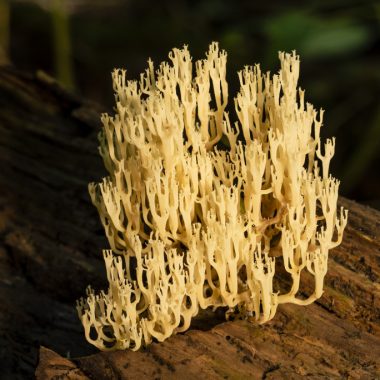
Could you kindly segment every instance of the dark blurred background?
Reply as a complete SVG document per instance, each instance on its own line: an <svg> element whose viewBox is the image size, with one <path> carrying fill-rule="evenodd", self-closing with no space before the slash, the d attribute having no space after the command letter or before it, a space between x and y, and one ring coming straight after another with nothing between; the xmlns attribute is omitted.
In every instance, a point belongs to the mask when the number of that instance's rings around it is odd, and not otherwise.
<svg viewBox="0 0 380 380"><path fill-rule="evenodd" d="M323 137L337 136L337 149L332 168L333 175L341 179L341 193L350 198L380 209L380 2L375 0L324 0L308 1L276 0L269 1L187 0L158 1L138 0L22 0L0 0L0 63L10 62L18 68L32 72L42 69L82 96L104 104L111 110L114 101L110 72L115 67L126 67L129 79L136 78L146 66L148 56L158 63L166 58L170 49L187 43L194 59L202 58L211 40L216 40L228 53L228 68L230 88L235 92L238 83L236 72L246 64L260 63L263 70L278 71L278 50L290 51L295 49L301 57L301 87L306 89L306 99L317 107L326 109Z"/></svg>

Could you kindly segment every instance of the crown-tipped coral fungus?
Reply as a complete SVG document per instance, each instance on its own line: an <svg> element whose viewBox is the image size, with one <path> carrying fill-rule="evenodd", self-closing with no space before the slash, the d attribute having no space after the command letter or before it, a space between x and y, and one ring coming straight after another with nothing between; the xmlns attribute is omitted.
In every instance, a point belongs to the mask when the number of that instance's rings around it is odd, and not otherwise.
<svg viewBox="0 0 380 380"><path fill-rule="evenodd" d="M280 303L309 304L322 295L329 250L340 244L347 219L347 211L337 209L338 181L329 175L329 164L334 152L335 139L322 143L319 137L323 114L304 101L304 91L297 88L300 61L296 54L279 53L281 68L277 75L263 74L259 66L246 67L238 73L241 88L233 102L238 119L232 122L226 109L228 101L228 85L226 81L226 53L212 42L205 59L193 63L187 47L171 50L169 60L155 69L152 60L138 81L127 81L125 70L115 70L112 75L116 101L115 116L102 115L103 128L100 134L100 152L109 175L99 183L88 185L91 198L97 208L111 248L104 253L109 289L98 294L88 287L87 298L79 300L77 307L88 341L102 350L130 348L134 351L156 339L161 342L175 333L185 331L200 309L223 307L261 323L272 319ZM274 287L276 259L293 284L286 291ZM306 298L299 296L301 272L314 276L314 288ZM225 144L218 144L223 137Z"/></svg>

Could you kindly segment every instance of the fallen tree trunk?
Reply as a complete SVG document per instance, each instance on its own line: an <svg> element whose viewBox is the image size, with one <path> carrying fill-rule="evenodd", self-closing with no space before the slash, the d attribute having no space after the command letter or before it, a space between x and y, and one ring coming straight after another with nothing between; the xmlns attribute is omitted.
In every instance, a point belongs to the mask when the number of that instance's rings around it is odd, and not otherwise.
<svg viewBox="0 0 380 380"><path fill-rule="evenodd" d="M340 203L350 211L343 244L331 252L324 296L311 306L281 305L273 321L261 326L242 321L220 323L220 317L195 321L191 331L175 336L160 344L155 343L140 352L97 353L86 341L75 308L75 300L84 295L86 286L91 283L96 289L106 288L105 273L101 252L107 245L98 216L87 195L87 184L106 174L97 149L96 135L99 129L99 115L102 109L64 91L42 72L32 77L4 67L0 71L0 318L0 377L14 379L31 377L36 370L37 379L63 378L74 379L195 378L203 379L296 379L305 377L337 379L348 378L374 379L379 376L380 338L380 286L380 212L344 199Z"/></svg>

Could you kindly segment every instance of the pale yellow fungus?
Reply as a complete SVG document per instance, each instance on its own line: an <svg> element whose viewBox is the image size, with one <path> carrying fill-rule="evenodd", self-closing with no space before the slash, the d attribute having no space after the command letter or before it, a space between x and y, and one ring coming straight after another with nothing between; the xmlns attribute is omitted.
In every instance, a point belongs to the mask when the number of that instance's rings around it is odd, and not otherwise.
<svg viewBox="0 0 380 380"><path fill-rule="evenodd" d="M103 251L110 288L97 294L89 287L86 298L78 302L77 309L85 330L87 340L101 350L128 349L136 350L156 340L163 341L175 333L185 331L201 308L228 307L227 315L234 311L261 324L273 318L279 304L290 303L308 305L322 295L329 250L340 244L347 221L347 210L337 211L338 181L329 175L329 164L334 152L335 140L327 140L323 147L319 137L323 114L304 101L304 91L297 88L299 73L299 57L295 54L279 53L281 68L277 75L263 74L259 66L245 67L238 75L241 88L234 101L238 121L232 122L226 110L228 99L228 85L226 81L226 52L219 50L218 43L211 43L205 59L193 63L187 48L173 50L169 55L170 63L164 62L155 70L152 60L138 81L127 81L125 70L114 70L113 77L116 105L114 116L102 115L103 128L100 137L100 152L109 174L100 184L89 184L90 195L99 212L111 249ZM282 263L292 280L292 287L283 294L273 287L276 260ZM299 293L302 270L315 277L314 292L300 299ZM216 146L224 135L229 148Z"/></svg>

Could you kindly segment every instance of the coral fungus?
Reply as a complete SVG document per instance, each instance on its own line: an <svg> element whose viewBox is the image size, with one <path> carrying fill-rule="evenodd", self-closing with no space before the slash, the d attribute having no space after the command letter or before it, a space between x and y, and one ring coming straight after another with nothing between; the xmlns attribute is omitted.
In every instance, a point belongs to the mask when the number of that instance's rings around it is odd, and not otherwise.
<svg viewBox="0 0 380 380"><path fill-rule="evenodd" d="M217 43L211 43L205 59L193 63L187 47L172 50L169 55L170 62L163 62L156 70L151 60L139 81L127 81L125 70L114 70L113 83L116 99L115 116L103 115L100 137L100 152L109 175L101 183L89 185L89 192L101 218L111 249L103 251L110 288L97 294L88 287L87 298L79 300L77 307L88 341L100 349L138 349L156 339L161 342L175 333L185 331L200 309L226 307L227 315L233 311L261 323L272 319L280 303L309 304L322 295L329 250L340 244L347 219L347 210L337 210L338 181L329 175L329 164L334 153L335 139L328 139L323 145L319 137L323 114L304 101L304 91L297 88L299 73L299 57L295 54L280 53L281 69L277 75L263 74L259 66L246 67L238 73L240 90L234 100L237 121L232 122L226 109L228 101L228 85L226 81L226 53L220 50ZM275 265L281 265L292 282L287 289L274 289ZM314 277L314 287L308 296L299 295L302 271Z"/></svg>

